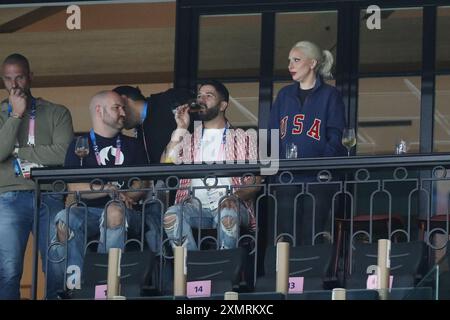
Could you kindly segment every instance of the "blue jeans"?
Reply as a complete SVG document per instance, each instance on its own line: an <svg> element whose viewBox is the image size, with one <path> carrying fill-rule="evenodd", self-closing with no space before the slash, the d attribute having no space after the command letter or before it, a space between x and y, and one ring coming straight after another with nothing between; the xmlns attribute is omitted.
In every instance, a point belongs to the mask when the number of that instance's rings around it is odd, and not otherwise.
<svg viewBox="0 0 450 320"><path fill-rule="evenodd" d="M34 214L34 191L12 191L0 194L0 299L20 299L20 282L23 270L23 263L24 255L29 235L32 230ZM43 270L46 271L45 265L48 241L53 235L54 228L49 228L49 221L52 221L56 213L63 208L62 196L50 195L43 193L41 199L42 199L41 206L39 213L39 249L41 254L43 265ZM55 283L51 273L47 273L47 293L55 288Z"/></svg>
<svg viewBox="0 0 450 320"><path fill-rule="evenodd" d="M99 208L79 206L80 207L70 207L59 212L54 219L54 228L58 223L63 222L68 228L68 237L67 246L65 241L58 242L55 231L52 240L52 245L49 254L49 268L54 274L59 290L65 290L67 281L74 283L80 280L83 264L85 249L94 242L98 243L97 252L102 253L107 253L110 248L119 248L124 249L127 238L127 232L131 231L137 234L140 232L142 224L141 216L138 212L128 209L125 210L126 222L121 224L116 227L107 227L104 218L104 208ZM146 211L144 222L148 229L144 236L150 249L155 252L159 252L161 246L160 243L161 227L160 220L161 215L159 211L153 210L154 206L152 206L150 212ZM80 274L72 276L66 281L66 274L73 275L74 267L80 271ZM100 237L98 241L92 239L100 233ZM51 298L56 298L56 294L50 297Z"/></svg>
<svg viewBox="0 0 450 320"><path fill-rule="evenodd" d="M192 227L203 228L217 228L219 218L218 209L212 210L208 208L201 209L191 203L187 202L183 204L178 204L168 208L164 216L164 229L173 246L176 242L180 243L189 250L197 250L198 247L192 233ZM236 223L238 220L238 211L228 208L223 208L220 213L221 224L219 230L219 247L222 249L228 249L237 247L238 236L239 232L239 226L248 226L249 220L249 214L245 206L241 203L239 206L240 215L240 223ZM231 219L232 228L226 228L224 225L224 219ZM182 217L183 225L179 223L180 217ZM177 217L173 222L173 218Z"/></svg>

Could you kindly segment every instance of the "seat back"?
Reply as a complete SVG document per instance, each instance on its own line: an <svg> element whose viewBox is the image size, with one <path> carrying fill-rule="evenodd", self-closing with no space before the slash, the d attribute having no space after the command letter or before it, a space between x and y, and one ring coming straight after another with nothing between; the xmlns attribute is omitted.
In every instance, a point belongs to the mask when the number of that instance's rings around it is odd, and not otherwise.
<svg viewBox="0 0 450 320"><path fill-rule="evenodd" d="M426 261L426 244L422 241L412 241L414 242L391 243L390 266L390 275L394 276L393 281L393 287L413 287L421 272L421 268ZM358 289L366 288L368 275L367 268L372 265L377 265L378 243L356 243L351 262L352 266L351 274L346 278L346 287Z"/></svg>
<svg viewBox="0 0 450 320"><path fill-rule="evenodd" d="M247 256L247 251L241 247L237 247L239 248L220 250L208 250L188 251L187 258L187 281L193 281L212 280L212 293L222 293L238 287L241 277L244 262Z"/></svg>
<svg viewBox="0 0 450 320"><path fill-rule="evenodd" d="M290 294L287 296L287 300L332 300L332 290L320 290L318 291L311 291L305 292L301 294ZM346 290L346 300L379 300L379 295L378 291L374 290Z"/></svg>
<svg viewBox="0 0 450 320"><path fill-rule="evenodd" d="M122 253L121 259L120 280L120 295L128 297L137 297L141 296L141 292L143 287L149 284L154 267L155 261L155 254L151 251L136 251L130 252ZM84 299L91 299L95 297L95 289L97 285L107 285L108 261L108 254L104 253L86 253L84 260L81 282L81 289L72 291L71 298Z"/></svg>
<svg viewBox="0 0 450 320"><path fill-rule="evenodd" d="M329 276L330 271L335 252L333 244L319 244L313 245L291 247L289 251L289 277L304 277L304 290L320 290L324 289L324 279ZM275 291L276 265L276 247L267 247L265 261L265 276L257 280L256 290L261 291Z"/></svg>

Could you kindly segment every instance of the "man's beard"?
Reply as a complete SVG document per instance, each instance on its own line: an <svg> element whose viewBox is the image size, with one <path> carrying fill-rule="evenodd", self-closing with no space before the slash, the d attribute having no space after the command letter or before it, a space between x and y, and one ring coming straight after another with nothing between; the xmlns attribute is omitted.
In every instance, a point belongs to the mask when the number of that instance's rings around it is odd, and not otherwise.
<svg viewBox="0 0 450 320"><path fill-rule="evenodd" d="M125 118L124 117L120 117L115 121L109 114L108 116L103 118L103 122L107 125L112 128L114 128L120 131L121 130L124 128L124 122ZM119 120L122 119L122 121Z"/></svg>
<svg viewBox="0 0 450 320"><path fill-rule="evenodd" d="M117 129L121 130L124 129L125 117L120 117L117 122Z"/></svg>
<svg viewBox="0 0 450 320"><path fill-rule="evenodd" d="M220 111L220 109L219 105L216 105L216 106L206 109L206 111L202 112L198 112L198 116L199 120L205 121L209 121L217 117Z"/></svg>
<svg viewBox="0 0 450 320"><path fill-rule="evenodd" d="M128 129L132 129L135 128L140 125L140 117L138 118L131 114L127 114L125 117L124 122L124 128L128 130Z"/></svg>

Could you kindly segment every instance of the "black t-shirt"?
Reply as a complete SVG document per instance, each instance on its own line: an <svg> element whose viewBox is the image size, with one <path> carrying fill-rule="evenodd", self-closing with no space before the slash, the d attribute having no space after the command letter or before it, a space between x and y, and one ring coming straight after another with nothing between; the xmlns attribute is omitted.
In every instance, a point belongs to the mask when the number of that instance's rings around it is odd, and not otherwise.
<svg viewBox="0 0 450 320"><path fill-rule="evenodd" d="M120 134L121 146L120 161L118 166L140 166L147 165L147 162L144 148L137 139ZM110 138L105 138L95 133L96 141L98 148L101 162L101 166L110 167L115 167L115 162L117 136ZM76 139L69 145L65 160L64 167L76 168L80 168L80 158L75 153L75 147ZM83 159L83 168L95 168L100 166L97 163L92 141L88 133L87 135L89 138L89 155ZM109 195L105 197L96 199L85 199L84 201L88 207L103 207L110 199ZM119 185L122 185L121 188L128 188L122 181L118 181Z"/></svg>
<svg viewBox="0 0 450 320"><path fill-rule="evenodd" d="M302 105L303 105L307 97L312 91L315 88L306 89L306 90L299 88L298 92L298 96L300 100Z"/></svg>

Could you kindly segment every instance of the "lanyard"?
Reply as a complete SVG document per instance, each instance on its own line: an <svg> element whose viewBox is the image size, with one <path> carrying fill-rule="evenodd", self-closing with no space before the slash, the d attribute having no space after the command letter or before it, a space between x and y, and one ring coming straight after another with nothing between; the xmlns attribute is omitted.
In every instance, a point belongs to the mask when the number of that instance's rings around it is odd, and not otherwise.
<svg viewBox="0 0 450 320"><path fill-rule="evenodd" d="M146 102L145 101L144 106L141 112L140 116L141 120L141 123L142 125L147 116L148 108L148 103Z"/></svg>
<svg viewBox="0 0 450 320"><path fill-rule="evenodd" d="M36 145L35 144L35 131L36 111L36 100L33 98L31 98L31 106L29 123L28 138L27 145L32 146ZM8 116L9 118L12 112L12 105L8 103Z"/></svg>
<svg viewBox="0 0 450 320"><path fill-rule="evenodd" d="M101 166L102 164L101 160L98 146L96 142L96 138L93 129L91 129L90 132L90 136L96 159L98 165ZM116 144L115 163L115 165L120 165L121 142L120 137L120 132L117 137Z"/></svg>
<svg viewBox="0 0 450 320"><path fill-rule="evenodd" d="M140 124L139 124L143 130L143 125L144 121L147 116L148 107L148 103L146 102L144 102L144 105L142 111L141 109L140 118ZM137 127L135 127L134 132L134 137L137 138L138 138L138 131Z"/></svg>
<svg viewBox="0 0 450 320"><path fill-rule="evenodd" d="M148 102L146 101L140 115L141 120L140 127L141 125L142 139L146 153L146 157L147 159L149 165L150 163L149 153L148 151L147 144L144 127L144 122L147 116L148 110ZM138 131L139 130L135 129L135 138L138 138Z"/></svg>

